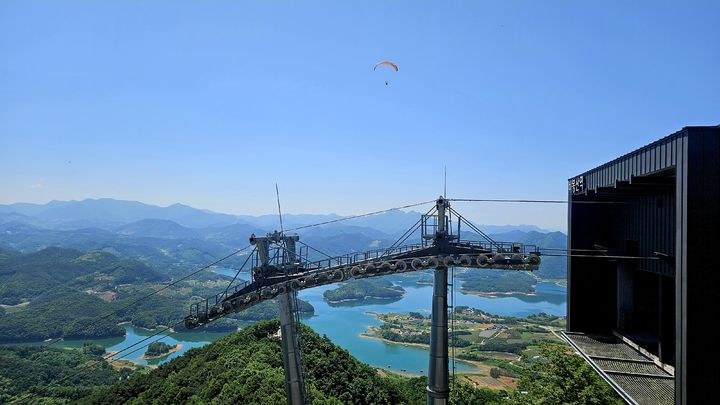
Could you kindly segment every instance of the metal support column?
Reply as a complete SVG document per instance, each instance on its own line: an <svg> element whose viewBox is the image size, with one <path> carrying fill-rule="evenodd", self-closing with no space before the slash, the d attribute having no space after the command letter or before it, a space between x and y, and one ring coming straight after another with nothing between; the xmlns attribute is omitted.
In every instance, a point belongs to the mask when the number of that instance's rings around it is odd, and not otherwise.
<svg viewBox="0 0 720 405"><path fill-rule="evenodd" d="M305 398L304 384L301 363L301 354L299 344L296 317L297 292L286 292L279 295L279 309L282 341L283 359L285 372L286 392L287 400L289 405L305 405ZM289 265L296 261L296 246L297 236L282 236L282 242L284 245L284 255L283 265Z"/></svg>
<svg viewBox="0 0 720 405"><path fill-rule="evenodd" d="M449 389L448 328L448 266L440 265L434 271L434 287L432 304L429 369L428 374L427 405L444 405L448 403ZM435 238L435 244L442 244L446 236L445 217L447 201L441 196L437 201L437 230Z"/></svg>
<svg viewBox="0 0 720 405"><path fill-rule="evenodd" d="M448 340L448 311L447 292L448 270L447 266L439 266L434 271L434 289L432 301L430 348L429 377L427 391L427 405L434 405L447 404L449 395L449 375Z"/></svg>
<svg viewBox="0 0 720 405"><path fill-rule="evenodd" d="M285 388L287 399L289 405L305 405L305 396L301 365L299 345L297 335L297 329L293 315L295 310L294 305L295 301L291 295L296 293L287 292L279 295L280 320L282 341L282 350L285 374Z"/></svg>

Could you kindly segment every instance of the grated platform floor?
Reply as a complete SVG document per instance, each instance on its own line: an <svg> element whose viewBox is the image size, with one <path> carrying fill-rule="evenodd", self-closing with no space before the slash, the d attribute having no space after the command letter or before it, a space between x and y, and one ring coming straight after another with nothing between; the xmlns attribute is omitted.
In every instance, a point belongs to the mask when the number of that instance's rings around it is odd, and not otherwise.
<svg viewBox="0 0 720 405"><path fill-rule="evenodd" d="M564 332L563 335L568 341L619 394L629 403L636 404L674 404L674 377L656 364L649 358L615 336L601 336L570 332Z"/></svg>

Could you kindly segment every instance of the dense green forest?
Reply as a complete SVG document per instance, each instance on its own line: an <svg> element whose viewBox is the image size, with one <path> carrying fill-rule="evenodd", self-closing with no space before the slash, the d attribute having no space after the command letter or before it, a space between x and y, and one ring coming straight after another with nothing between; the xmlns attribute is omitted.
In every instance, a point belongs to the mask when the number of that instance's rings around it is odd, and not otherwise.
<svg viewBox="0 0 720 405"><path fill-rule="evenodd" d="M322 297L331 302L336 302L352 300L361 300L369 298L393 300L402 298L405 291L402 287L394 286L392 282L384 278L371 278L363 279L351 280L334 289L325 291Z"/></svg>
<svg viewBox="0 0 720 405"><path fill-rule="evenodd" d="M46 404L61 404L88 396L125 378L131 373L126 370L115 370L100 358L104 350L95 346L87 346L82 349L59 349L25 346L0 346L0 405L22 399L21 403Z"/></svg>
<svg viewBox="0 0 720 405"><path fill-rule="evenodd" d="M0 342L36 341L59 337L74 338L121 336L125 333L123 328L117 325L118 318L114 316L103 319L98 319L105 315L112 309L111 305L94 296L80 292L55 292L46 296L41 300L34 301L20 310L0 315Z"/></svg>

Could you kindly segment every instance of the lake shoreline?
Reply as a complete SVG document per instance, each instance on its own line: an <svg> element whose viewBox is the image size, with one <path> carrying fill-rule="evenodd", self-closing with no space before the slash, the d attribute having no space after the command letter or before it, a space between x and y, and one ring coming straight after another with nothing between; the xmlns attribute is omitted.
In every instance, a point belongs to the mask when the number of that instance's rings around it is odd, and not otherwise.
<svg viewBox="0 0 720 405"><path fill-rule="evenodd" d="M461 288L460 292L465 294L469 294L476 295L488 298L498 298L506 296L521 295L530 297L537 296L537 292L516 292L518 291L507 292L489 291L487 292L462 289Z"/></svg>
<svg viewBox="0 0 720 405"><path fill-rule="evenodd" d="M427 344L403 342L396 342L376 336L365 333L360 333L358 336L362 338L378 340L386 344L421 348L429 351L429 345ZM488 369L487 365L477 361L456 358L454 362L469 364L479 369L476 371L460 371L455 374L480 375L484 375L484 369ZM403 372L392 370L390 372L407 376L424 376L424 373L415 373L407 371ZM378 367L374 367L377 369L382 370L387 372L388 368Z"/></svg>
<svg viewBox="0 0 720 405"><path fill-rule="evenodd" d="M398 298L396 297L384 297L370 296L366 296L362 298L350 298L338 300L330 300L326 298L323 298L327 303L332 304L337 304L349 302L353 302L364 301L369 299L373 299L385 301L395 301L399 300L403 298L402 296Z"/></svg>

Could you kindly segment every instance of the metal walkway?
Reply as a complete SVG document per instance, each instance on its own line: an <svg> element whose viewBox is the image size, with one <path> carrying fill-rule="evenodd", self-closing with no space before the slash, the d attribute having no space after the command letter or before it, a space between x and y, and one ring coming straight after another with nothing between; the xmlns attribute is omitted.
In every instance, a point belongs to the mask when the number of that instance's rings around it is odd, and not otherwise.
<svg viewBox="0 0 720 405"><path fill-rule="evenodd" d="M613 388L629 404L674 404L674 376L670 367L664 368L647 354L641 352L620 337L613 335L593 335L571 332L563 332L562 335Z"/></svg>

